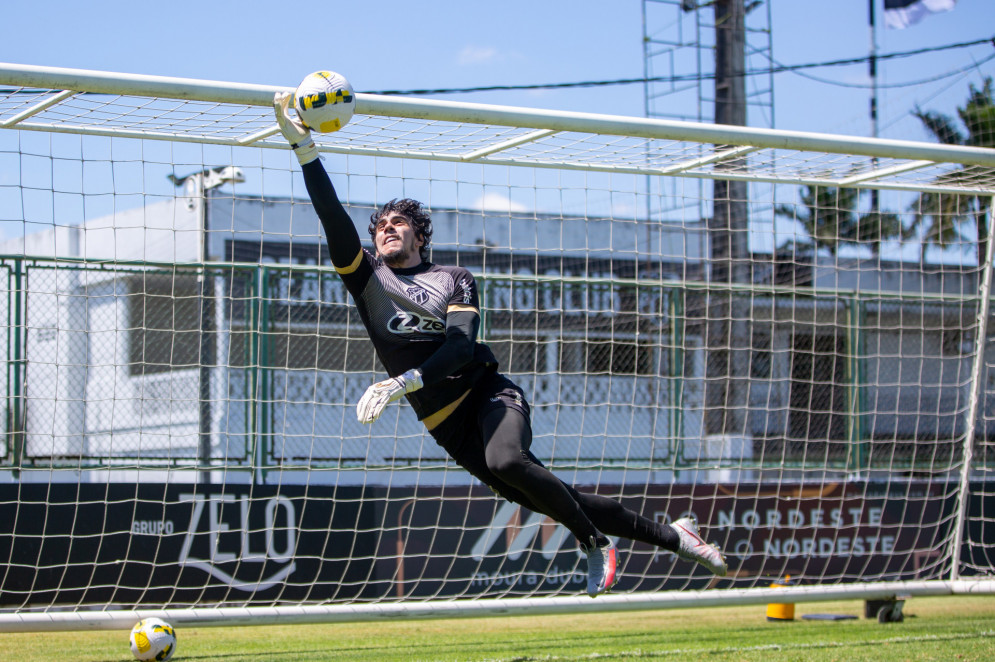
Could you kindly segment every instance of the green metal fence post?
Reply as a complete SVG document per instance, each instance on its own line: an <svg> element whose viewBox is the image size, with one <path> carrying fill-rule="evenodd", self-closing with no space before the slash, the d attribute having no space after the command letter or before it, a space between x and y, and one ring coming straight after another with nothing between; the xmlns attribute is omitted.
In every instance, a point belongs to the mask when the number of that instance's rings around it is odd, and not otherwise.
<svg viewBox="0 0 995 662"><path fill-rule="evenodd" d="M668 290L667 294L671 323L670 377L671 387L671 404L672 412L671 419L672 459L679 451L684 434L683 427L683 378L684 346L683 319L684 311L683 300L686 295L686 289L679 292Z"/></svg>
<svg viewBox="0 0 995 662"><path fill-rule="evenodd" d="M13 318L11 322L13 330L9 378L11 383L9 406L10 426L9 430L12 455L11 459L16 477L24 461L25 443L24 397L23 393L25 364L23 342L23 335L25 327L23 294L24 260L14 259L13 287L8 289L13 305Z"/></svg>
<svg viewBox="0 0 995 662"><path fill-rule="evenodd" d="M259 273L259 282L257 294L259 298L257 326L253 329L252 345L258 344L258 358L257 365L258 395L253 396L259 398L257 427L260 475L260 479L264 483L268 469L265 458L271 457L271 445L273 441L272 421L270 403L271 370L269 368L270 294L270 269L260 264Z"/></svg>
<svg viewBox="0 0 995 662"><path fill-rule="evenodd" d="M245 350L247 362L245 374L247 410L245 427L252 466L253 483L258 484L264 483L258 417L259 409L257 398L259 383L259 349L257 345L257 331L259 315L259 283L261 270L257 268L245 279L248 290L247 303L244 322L246 326L246 345Z"/></svg>
<svg viewBox="0 0 995 662"><path fill-rule="evenodd" d="M850 471L862 472L868 468L869 450L863 424L863 413L864 409L863 394L865 349L864 344L865 305L858 294L846 299L847 341L847 389L847 436L849 448L847 465Z"/></svg>

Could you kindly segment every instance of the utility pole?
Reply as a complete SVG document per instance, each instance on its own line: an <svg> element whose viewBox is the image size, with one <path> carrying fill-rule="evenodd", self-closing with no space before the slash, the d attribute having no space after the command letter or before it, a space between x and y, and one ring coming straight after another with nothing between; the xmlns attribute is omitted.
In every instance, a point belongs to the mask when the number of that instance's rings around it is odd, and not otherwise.
<svg viewBox="0 0 995 662"><path fill-rule="evenodd" d="M713 210L709 225L711 248L711 282L714 287L709 290L706 321L705 432L710 435L748 436L746 415L748 402L749 364L751 349L748 302L734 293L735 286L751 281L751 266L748 242L748 188L746 182L717 179L713 181ZM715 0L713 4L715 23L715 124L746 125L745 46L746 33L744 0ZM735 169L741 164L736 160L717 165L716 170Z"/></svg>
<svg viewBox="0 0 995 662"><path fill-rule="evenodd" d="M877 51L875 5L875 0L868 0L869 18L870 51L869 64L869 75L871 83L871 92L869 112L871 128L871 134L873 138L879 137L878 100ZM871 189L871 211L877 214L880 210L879 193L878 189ZM877 169L877 158L872 159L873 168Z"/></svg>

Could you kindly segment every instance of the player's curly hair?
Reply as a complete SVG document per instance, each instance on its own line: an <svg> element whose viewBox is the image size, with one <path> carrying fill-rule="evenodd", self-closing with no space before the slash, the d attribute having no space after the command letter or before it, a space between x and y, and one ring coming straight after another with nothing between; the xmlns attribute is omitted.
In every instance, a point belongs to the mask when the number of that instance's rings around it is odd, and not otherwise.
<svg viewBox="0 0 995 662"><path fill-rule="evenodd" d="M415 231L417 237L423 239L423 244L420 248L420 256L423 261L427 261L429 253L428 249L432 235L432 222L430 216L425 210L421 202L408 198L393 199L386 203L376 212L371 215L370 222L368 229L371 239L375 239L376 227L381 219L392 213L399 213L407 218Z"/></svg>

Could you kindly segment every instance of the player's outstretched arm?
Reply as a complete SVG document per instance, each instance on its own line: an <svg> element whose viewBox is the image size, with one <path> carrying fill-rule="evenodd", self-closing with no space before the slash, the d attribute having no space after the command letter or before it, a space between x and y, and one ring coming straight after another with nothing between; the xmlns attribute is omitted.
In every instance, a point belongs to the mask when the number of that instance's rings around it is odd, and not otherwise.
<svg viewBox="0 0 995 662"><path fill-rule="evenodd" d="M282 134L286 138L302 166L318 159L319 153L312 139L310 130L300 122L294 119L290 113L290 106L294 96L287 92L279 92L274 95L273 103L277 122Z"/></svg>
<svg viewBox="0 0 995 662"><path fill-rule="evenodd" d="M433 384L455 374L473 359L480 323L480 310L479 297L475 280L470 272L462 268L457 268L453 273L455 287L447 303L445 341L420 367L425 384Z"/></svg>
<svg viewBox="0 0 995 662"><path fill-rule="evenodd" d="M479 327L479 313L475 310L461 308L455 310L451 308L446 317L446 340L420 367L425 384L432 384L457 373L464 366L472 360Z"/></svg>
<svg viewBox="0 0 995 662"><path fill-rule="evenodd" d="M432 384L454 374L471 360L479 323L479 315L474 311L460 310L448 313L447 318L446 340L432 356L419 368L410 370L401 375L374 384L367 389L357 406L357 417L360 422L371 423L380 416L388 404L399 399L404 395L420 389L426 384Z"/></svg>
<svg viewBox="0 0 995 662"><path fill-rule="evenodd" d="M387 405L400 399L403 395L420 389L423 385L421 371L417 369L411 369L401 375L370 385L356 406L357 418L360 422L367 424L373 423L382 413Z"/></svg>
<svg viewBox="0 0 995 662"><path fill-rule="evenodd" d="M454 374L472 359L475 340L479 323L479 316L476 312L458 311L447 316L446 340L420 368L412 369L398 376L374 384L367 389L357 406L357 417L359 421L368 424L374 422L382 413L388 404L400 399L404 395L420 389L425 385L434 383Z"/></svg>
<svg viewBox="0 0 995 662"><path fill-rule="evenodd" d="M387 405L424 386L433 384L458 373L466 364L473 360L480 320L479 301L474 277L467 270L459 270L455 275L455 287L447 306L445 340L422 365L403 374L370 386L357 406L357 417L361 422L371 423L379 417Z"/></svg>
<svg viewBox="0 0 995 662"><path fill-rule="evenodd" d="M301 165L307 189L315 210L323 226L333 266L340 270L354 267L361 254L361 242L351 218L344 208L319 158L319 152L312 139L310 130L292 116L290 105L294 96L289 93L281 92L274 95L274 108L277 122L282 134L290 144Z"/></svg>

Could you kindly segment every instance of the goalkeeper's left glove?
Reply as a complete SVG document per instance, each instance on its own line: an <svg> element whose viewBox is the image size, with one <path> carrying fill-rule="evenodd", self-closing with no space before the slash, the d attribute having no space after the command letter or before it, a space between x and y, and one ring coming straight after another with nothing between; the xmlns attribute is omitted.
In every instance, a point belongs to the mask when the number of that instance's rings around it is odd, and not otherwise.
<svg viewBox="0 0 995 662"><path fill-rule="evenodd" d="M417 369L411 369L401 375L371 385L366 391L357 405L357 417L360 422L370 424L378 418L389 403L396 401L406 394L422 388L423 384L421 371Z"/></svg>
<svg viewBox="0 0 995 662"><path fill-rule="evenodd" d="M290 144L301 165L308 163L317 159L319 155L318 150L313 141L310 130L291 116L290 109L293 95L285 92L279 92L274 95L274 108L277 122L281 132Z"/></svg>

